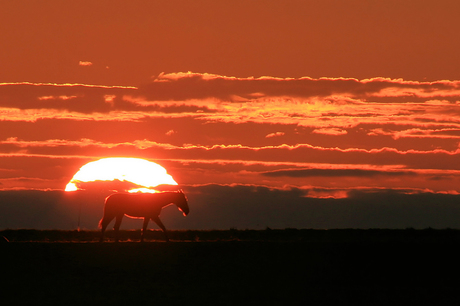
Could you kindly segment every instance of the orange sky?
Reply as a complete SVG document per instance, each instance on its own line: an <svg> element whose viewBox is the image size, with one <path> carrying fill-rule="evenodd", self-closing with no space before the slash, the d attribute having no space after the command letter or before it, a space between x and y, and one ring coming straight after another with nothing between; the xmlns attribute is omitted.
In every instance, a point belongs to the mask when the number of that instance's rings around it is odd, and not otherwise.
<svg viewBox="0 0 460 306"><path fill-rule="evenodd" d="M392 191L402 195L441 194L459 195L460 189L460 75L458 1L231 1L11 1L0 4L0 159L0 190L61 190L84 163L105 157L124 156L145 158L160 163L199 202L201 193L213 198L211 186L285 192L300 191L295 197L314 199L345 199L359 193L370 194Z"/></svg>

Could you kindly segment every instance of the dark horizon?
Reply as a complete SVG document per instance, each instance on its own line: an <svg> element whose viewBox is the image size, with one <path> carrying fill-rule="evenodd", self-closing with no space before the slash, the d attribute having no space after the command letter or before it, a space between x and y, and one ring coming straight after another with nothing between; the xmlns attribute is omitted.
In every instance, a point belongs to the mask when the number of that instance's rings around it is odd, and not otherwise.
<svg viewBox="0 0 460 306"><path fill-rule="evenodd" d="M301 190L292 190L280 191L260 188L257 192L252 187L208 185L200 187L183 187L189 202L190 214L185 218L175 205L167 206L161 214L161 219L168 229L201 230L238 229L293 228L342 229L351 228L361 229L374 228L403 229L408 228L423 229L427 228L442 229L449 228L460 229L460 208L459 204L460 196L456 195L427 193L423 194L404 194L397 190L389 191L357 192L347 198L339 199L328 198L324 199L310 198L303 196ZM96 230L102 217L104 198L110 193L78 191L74 192L54 191L20 191L0 191L0 211L0 229L55 229L68 230L77 229L79 220L81 229ZM140 229L142 224L141 220L131 219L125 216L121 229ZM156 229L152 223L149 228ZM113 221L108 227L113 227Z"/></svg>

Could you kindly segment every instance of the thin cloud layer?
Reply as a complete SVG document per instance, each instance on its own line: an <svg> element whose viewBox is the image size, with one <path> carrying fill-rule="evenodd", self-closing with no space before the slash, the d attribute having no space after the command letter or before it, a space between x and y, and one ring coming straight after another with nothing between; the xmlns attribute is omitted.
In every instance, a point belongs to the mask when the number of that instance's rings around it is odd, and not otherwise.
<svg viewBox="0 0 460 306"><path fill-rule="evenodd" d="M254 77L244 78L231 77L209 74L189 73L182 73L160 74L151 84L139 87L139 93L152 99L169 100L203 99L212 98L218 98L223 101L239 102L243 99L248 100L264 97L280 97L284 96L301 98L320 97L327 97L337 95L347 96L357 99L364 99L372 101L372 97L383 98L410 97L428 99L426 98L458 97L460 90L460 81L443 81L429 82L407 81L400 79L376 78L360 80L353 78L322 78L316 79L308 77L298 78Z"/></svg>
<svg viewBox="0 0 460 306"><path fill-rule="evenodd" d="M412 171L386 171L366 169L295 169L293 170L280 170L268 172L263 173L263 175L271 177L289 176L290 177L312 177L316 176L329 177L371 177L384 175L389 176L416 175L416 173Z"/></svg>

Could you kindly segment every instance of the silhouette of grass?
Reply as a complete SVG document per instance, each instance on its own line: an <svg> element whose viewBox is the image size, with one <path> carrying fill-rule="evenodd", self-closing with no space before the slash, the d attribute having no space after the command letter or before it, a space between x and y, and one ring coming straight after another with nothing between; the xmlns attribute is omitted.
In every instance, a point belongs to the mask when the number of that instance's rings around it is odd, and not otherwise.
<svg viewBox="0 0 460 306"><path fill-rule="evenodd" d="M159 304L172 305L346 305L392 305L396 303L445 305L459 302L458 291L460 267L458 261L459 230L429 230L330 230L292 229L240 230L232 229L224 231L171 231L172 243L165 243L160 231L149 231L147 243L139 243L140 231L122 231L123 239L120 243L95 243L98 239L99 231L19 230L4 230L0 233L11 241L0 245L0 257L2 265L2 279L6 281L2 288L2 305L90 305L95 304L120 305Z"/></svg>
<svg viewBox="0 0 460 306"><path fill-rule="evenodd" d="M168 234L173 241L203 242L222 241L257 241L310 242L441 242L460 242L460 230L448 229L437 230L429 228L421 230L409 229L333 229L329 230L307 229L272 229L268 228L264 230L239 230L235 229L223 230L168 230ZM99 241L100 231L96 230L46 230L24 229L13 230L7 229L0 231L0 235L6 238L11 242L94 242ZM131 242L139 241L141 236L141 230L120 230L120 241ZM163 241L164 237L162 231L149 229L146 234L146 241ZM106 235L109 241L113 241L114 235L113 230L108 230Z"/></svg>

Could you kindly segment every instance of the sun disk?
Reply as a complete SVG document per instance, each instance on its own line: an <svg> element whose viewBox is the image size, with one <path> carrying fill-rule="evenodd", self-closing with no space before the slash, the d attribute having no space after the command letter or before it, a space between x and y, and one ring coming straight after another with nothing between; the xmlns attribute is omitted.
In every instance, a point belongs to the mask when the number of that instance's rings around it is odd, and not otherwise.
<svg viewBox="0 0 460 306"><path fill-rule="evenodd" d="M148 190L154 190L152 188L162 185L177 185L177 183L167 172L165 168L153 162L137 158L105 158L96 161L90 162L81 167L66 186L65 191L73 191L81 189L78 184L99 181L112 181L129 182L139 187L130 189L131 192L153 192Z"/></svg>

